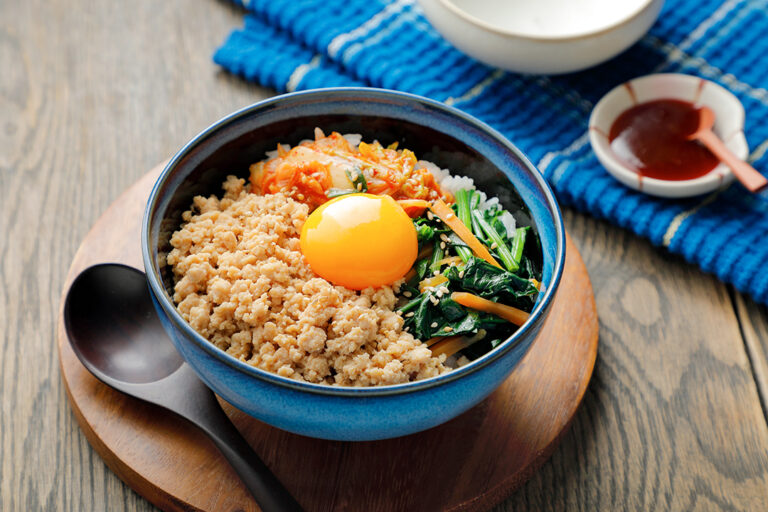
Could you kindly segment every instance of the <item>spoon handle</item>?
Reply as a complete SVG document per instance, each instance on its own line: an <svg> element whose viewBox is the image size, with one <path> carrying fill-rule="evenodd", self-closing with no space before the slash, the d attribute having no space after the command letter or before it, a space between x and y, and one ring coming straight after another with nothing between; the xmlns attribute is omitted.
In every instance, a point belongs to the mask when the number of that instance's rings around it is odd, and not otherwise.
<svg viewBox="0 0 768 512"><path fill-rule="evenodd" d="M222 424L212 430L208 430L209 435L220 451L236 471L238 475L254 497L263 512L299 512L304 510L277 478L267 467L222 412Z"/></svg>
<svg viewBox="0 0 768 512"><path fill-rule="evenodd" d="M188 364L184 363L176 372L167 378L164 396L149 400L173 410L195 424L208 435L236 472L255 499L263 512L299 512L304 510L254 451L225 414L212 391L200 380ZM178 395L172 390L179 390Z"/></svg>
<svg viewBox="0 0 768 512"><path fill-rule="evenodd" d="M699 133L698 138L711 152L729 167L730 167L738 180L751 192L756 192L768 185L768 179L746 162L736 157L712 131L708 130Z"/></svg>

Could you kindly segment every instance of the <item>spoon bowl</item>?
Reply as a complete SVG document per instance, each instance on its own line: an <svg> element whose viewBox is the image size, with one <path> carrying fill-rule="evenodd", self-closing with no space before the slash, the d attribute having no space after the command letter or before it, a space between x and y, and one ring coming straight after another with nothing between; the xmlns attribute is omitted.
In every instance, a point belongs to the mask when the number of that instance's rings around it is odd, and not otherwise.
<svg viewBox="0 0 768 512"><path fill-rule="evenodd" d="M699 115L699 124L696 130L688 136L688 140L696 140L704 131L712 131L715 123L715 115L713 110L707 106L703 106L698 109Z"/></svg>
<svg viewBox="0 0 768 512"><path fill-rule="evenodd" d="M78 357L91 372L103 381L107 380L136 384L148 383L162 379L174 373L184 362L163 329L152 305L145 278L142 274L127 267L123 271L110 264L91 267L85 271L72 283L65 308L65 318L72 346ZM94 343L93 339L99 339L100 343Z"/></svg>
<svg viewBox="0 0 768 512"><path fill-rule="evenodd" d="M88 268L77 277L70 288L64 304L64 323L71 346L83 365L99 380L121 392L167 409L190 421L208 435L234 469L264 511L298 511L303 510L242 437L226 416L213 393L184 361L165 332L154 309L144 273L127 266L118 264L100 264Z"/></svg>
<svg viewBox="0 0 768 512"><path fill-rule="evenodd" d="M715 114L713 110L706 106L702 106L699 110L699 125L696 131L688 136L688 140L697 140L709 149L717 158L731 169L736 177L749 191L754 193L760 191L768 185L768 179L746 162L740 159L732 153L717 135L712 131L715 121Z"/></svg>

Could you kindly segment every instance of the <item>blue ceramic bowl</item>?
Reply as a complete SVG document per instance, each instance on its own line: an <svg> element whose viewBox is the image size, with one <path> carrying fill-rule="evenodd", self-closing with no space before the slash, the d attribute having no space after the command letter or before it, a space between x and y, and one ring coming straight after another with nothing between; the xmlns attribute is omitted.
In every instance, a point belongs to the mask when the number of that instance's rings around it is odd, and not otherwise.
<svg viewBox="0 0 768 512"><path fill-rule="evenodd" d="M541 175L517 148L487 125L455 109L419 96L367 88L343 88L308 91L275 97L236 112L209 127L180 150L167 165L151 193L143 221L142 252L149 285L160 318L180 353L211 389L228 402L256 418L281 429L308 436L336 440L373 440L401 436L430 428L451 419L484 399L506 379L533 343L548 312L561 277L565 255L564 229L558 205ZM544 288L528 321L495 350L465 366L441 376L405 384L367 388L334 387L298 382L247 365L215 347L190 327L177 312L171 298L172 283L169 270L161 263L162 255L169 250L169 236L179 227L181 213L188 209L195 194L219 194L226 174L239 173L246 177L249 164L264 158L265 151L274 149L278 142L294 144L311 136L316 125L326 132L360 133L366 141L377 139L385 144L395 141L454 173L473 177L478 188L498 198L507 209L525 207L541 240Z"/></svg>

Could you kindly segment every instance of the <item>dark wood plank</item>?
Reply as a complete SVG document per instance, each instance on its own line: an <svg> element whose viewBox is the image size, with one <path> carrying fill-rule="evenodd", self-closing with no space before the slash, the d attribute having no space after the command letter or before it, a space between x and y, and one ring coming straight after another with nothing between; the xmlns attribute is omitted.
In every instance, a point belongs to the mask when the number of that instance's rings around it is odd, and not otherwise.
<svg viewBox="0 0 768 512"><path fill-rule="evenodd" d="M121 483L91 449L72 415L61 383L54 346L54 326L59 297L71 259L91 225L120 192L213 120L272 93L220 73L209 57L231 28L241 24L241 14L225 1L139 0L128 2L72 0L7 0L0 3L0 327L0 510L152 510L152 506ZM586 260L595 288L603 335L594 383L568 437L541 471L499 510L589 510L682 509L765 510L760 496L766 496L766 431L739 327L722 284L620 230L580 215L568 214L567 225ZM752 322L765 355L765 310L748 304L739 314Z"/></svg>

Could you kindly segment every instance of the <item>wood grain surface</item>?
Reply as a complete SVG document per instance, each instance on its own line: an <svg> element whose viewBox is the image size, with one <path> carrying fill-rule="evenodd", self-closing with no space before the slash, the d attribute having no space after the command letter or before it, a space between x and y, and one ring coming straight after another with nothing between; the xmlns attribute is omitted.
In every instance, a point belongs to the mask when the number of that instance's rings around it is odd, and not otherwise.
<svg viewBox="0 0 768 512"><path fill-rule="evenodd" d="M224 1L3 0L0 4L0 395L0 511L149 511L154 507L121 482L88 444L69 407L58 368L54 333L60 295L71 260L87 230L120 193L156 163L168 157L205 126L232 111L274 93L221 73L209 58L231 29L242 24L242 13ZM767 311L674 256L604 222L566 210L566 226L584 258L594 286L601 325L600 354L583 405L553 456L525 485L495 510L499 511L690 510L768 510L768 427L760 397L766 398Z"/></svg>
<svg viewBox="0 0 768 512"><path fill-rule="evenodd" d="M524 482L549 456L573 419L591 376L597 351L598 321L592 287L581 257L568 237L566 261L561 284L542 332L515 372L487 400L444 425L410 436L377 442L349 443L312 439L275 429L224 403L224 408L260 456L307 511L379 511L400 510L437 511L483 511L496 504ZM210 512L258 508L213 445L174 415L121 394L98 382L80 363L68 340L60 305L57 340L62 375L72 408L88 440L112 470L141 495L168 511L202 510ZM76 277L86 268L97 263L114 262L142 268L139 239L141 215L153 184L160 171L160 166L143 177L116 200L94 225L77 251L67 277L62 299Z"/></svg>

